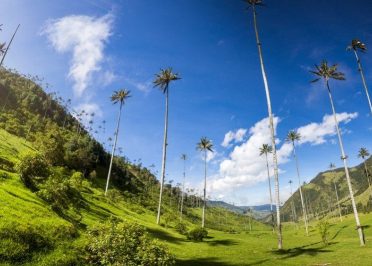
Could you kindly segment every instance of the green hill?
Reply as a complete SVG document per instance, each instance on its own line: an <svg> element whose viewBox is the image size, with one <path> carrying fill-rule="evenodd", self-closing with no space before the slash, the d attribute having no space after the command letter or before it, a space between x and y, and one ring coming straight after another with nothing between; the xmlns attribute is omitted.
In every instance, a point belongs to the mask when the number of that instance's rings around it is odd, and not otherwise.
<svg viewBox="0 0 372 266"><path fill-rule="evenodd" d="M344 168L339 168L332 171L327 171L319 173L318 175L307 184L303 184L303 191L304 199L310 218L317 218L325 216L337 216L338 214L336 195L334 184L336 184L338 192L340 206L344 215L352 213L349 190L346 182L346 178ZM368 212L372 211L372 195L368 185L368 180L366 176L363 163L354 167L350 168L350 175L358 210L360 212ZM299 191L298 189L286 202L282 208L282 215L286 221L293 221L291 202L294 202L297 215L302 215L301 201ZM368 168L370 169L372 162L372 156L366 162Z"/></svg>

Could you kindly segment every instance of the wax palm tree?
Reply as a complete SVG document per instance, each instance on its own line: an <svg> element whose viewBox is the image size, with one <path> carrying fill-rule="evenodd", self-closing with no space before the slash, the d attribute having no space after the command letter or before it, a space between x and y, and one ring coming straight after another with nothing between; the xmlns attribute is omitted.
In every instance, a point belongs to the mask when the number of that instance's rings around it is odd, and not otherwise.
<svg viewBox="0 0 372 266"><path fill-rule="evenodd" d="M157 224L161 223L160 222L161 208L163 188L164 184L165 172L166 162L167 146L168 124L169 92L169 86L171 82L181 79L178 74L172 72L172 68L168 68L166 69L161 69L159 73L157 74L155 79L153 83L154 83L154 87L158 87L165 94L166 100L165 105L166 103L165 110L165 118L164 137L163 144L162 165L160 187L158 207L157 220Z"/></svg>
<svg viewBox="0 0 372 266"><path fill-rule="evenodd" d="M367 84L365 79L364 74L359 56L358 55L358 51L362 52L363 53L367 51L366 45L359 40L357 39L353 39L350 46L347 47L348 50L353 50L353 51L355 55L358 66L358 71L359 71L361 75L362 81L364 87L368 102L371 114L372 116L372 106L371 99L369 95Z"/></svg>
<svg viewBox="0 0 372 266"><path fill-rule="evenodd" d="M338 191L337 186L335 180L335 173L334 171L336 167L335 164L331 163L330 163L329 167L332 173L333 177L333 181L336 197L336 199L338 207L339 215L341 223L342 221L342 213L339 200Z"/></svg>
<svg viewBox="0 0 372 266"><path fill-rule="evenodd" d="M363 159L363 163L365 171L366 176L368 183L371 194L372 194L371 181L370 183L369 173L366 162L366 160L370 155L369 151L366 149L367 148L361 147L358 153L358 157Z"/></svg>
<svg viewBox="0 0 372 266"><path fill-rule="evenodd" d="M270 174L269 165L268 154L271 153L272 153L272 146L271 146L267 144L264 144L259 148L260 152L260 156L265 155L267 172L267 175L269 187L270 205L271 214L271 218L272 222L273 230L275 230L274 217L273 209L272 194L271 185Z"/></svg>
<svg viewBox="0 0 372 266"><path fill-rule="evenodd" d="M105 197L107 194L108 189L109 185L109 182L111 175L112 166L113 160L115 153L119 131L120 122L121 118L122 108L126 100L130 97L131 97L130 92L129 90L123 89L122 90L116 91L115 91L111 97L111 101L113 104L120 103L116 129L115 134L115 138L113 147L111 157L109 168L106 185L105 192Z"/></svg>
<svg viewBox="0 0 372 266"><path fill-rule="evenodd" d="M187 156L186 154L182 154L181 156L181 160L183 160L183 174L182 191L181 197L180 214L180 219L182 219L183 211L183 206L185 190L185 186L186 172L186 164Z"/></svg>
<svg viewBox="0 0 372 266"><path fill-rule="evenodd" d="M290 189L290 193L292 200L291 199L292 214L293 218L293 222L296 222L297 220L296 210L295 208L293 195L292 190L292 185L293 181L291 180L289 180Z"/></svg>
<svg viewBox="0 0 372 266"><path fill-rule="evenodd" d="M213 152L213 145L211 141L207 138L206 137L202 137L199 143L197 143L197 149L202 152L204 152L204 181L203 200L202 219L202 225L203 229L205 225L205 219L206 199L206 193L207 173L207 152Z"/></svg>
<svg viewBox="0 0 372 266"><path fill-rule="evenodd" d="M2 50L3 50L2 57L0 61L0 67L1 67L5 59L11 45L18 30L20 26L20 24L19 24L16 29L11 38L8 45L7 45L5 49L5 44L3 45Z"/></svg>
<svg viewBox="0 0 372 266"><path fill-rule="evenodd" d="M270 92L263 60L262 50L261 43L259 38L257 22L256 7L258 6L262 6L263 4L262 0L245 0L246 3L249 4L252 9L253 15L254 28L255 32L261 69L265 90L267 102L270 129L271 137L271 143L273 150L272 155L273 153L274 173L275 186L276 206L277 221L278 239L278 249L282 249L282 235L280 211L279 183L279 178L277 158L276 149L275 137L274 122L271 105Z"/></svg>
<svg viewBox="0 0 372 266"><path fill-rule="evenodd" d="M363 247L365 244L364 234L360 222L358 213L355 202L351 181L348 168L347 159L344 149L341 134L339 127L335 109L332 96L331 90L329 84L329 79L341 80L345 80L344 74L342 72L338 72L337 65L329 66L326 60L323 60L319 66L315 64L315 71L309 71L317 77L311 82L316 82L323 78L328 93L332 110L340 148L341 152L341 158L343 161L345 172L346 177L350 195L351 201L356 223L360 241L360 243Z"/></svg>
<svg viewBox="0 0 372 266"><path fill-rule="evenodd" d="M305 204L302 190L302 186L300 174L299 170L298 159L296 153L296 149L295 142L297 142L301 139L301 135L297 132L293 130L291 130L287 135L286 141L292 144L293 150L293 155L295 159L297 175L299 184L299 189L301 201L302 208L303 214L303 219L304 219L306 235L308 235L308 221L306 205Z"/></svg>

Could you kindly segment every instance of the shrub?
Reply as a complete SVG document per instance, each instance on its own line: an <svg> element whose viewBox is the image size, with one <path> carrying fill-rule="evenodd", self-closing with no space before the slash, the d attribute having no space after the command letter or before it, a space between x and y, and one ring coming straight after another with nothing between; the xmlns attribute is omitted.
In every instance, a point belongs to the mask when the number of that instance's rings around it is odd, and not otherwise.
<svg viewBox="0 0 372 266"><path fill-rule="evenodd" d="M171 227L171 223L178 218L176 217L175 216L175 215L171 213L167 213L163 216L164 218L165 226L167 229L170 225Z"/></svg>
<svg viewBox="0 0 372 266"><path fill-rule="evenodd" d="M79 206L81 200L81 196L78 190L72 187L69 179L67 174L63 168L60 167L53 170L53 172L49 178L40 186L40 190L36 194L43 199L51 204L52 209L58 213L62 214L63 210L68 210L70 207L70 205Z"/></svg>
<svg viewBox="0 0 372 266"><path fill-rule="evenodd" d="M115 189L111 189L107 191L107 200L111 203L118 203L120 201L124 200L124 197L123 197L121 192L119 190Z"/></svg>
<svg viewBox="0 0 372 266"><path fill-rule="evenodd" d="M124 265L128 266L147 265L165 265L163 266L174 265L175 261L173 255L171 255L166 247L156 241L150 239L147 235L143 227L136 224L128 223L116 223L111 221L97 228L88 231L88 243L85 249L87 253L86 260L87 264L100 265Z"/></svg>
<svg viewBox="0 0 372 266"><path fill-rule="evenodd" d="M323 243L326 247L328 244L329 230L330 226L329 222L326 220L320 220L317 225L318 231L321 237Z"/></svg>
<svg viewBox="0 0 372 266"><path fill-rule="evenodd" d="M30 152L22 155L21 156L20 162L16 165L16 169L19 174L21 179L25 186L33 190L37 190L37 184L42 180L49 176L49 170L48 165L44 157L37 153Z"/></svg>
<svg viewBox="0 0 372 266"><path fill-rule="evenodd" d="M178 232L183 235L187 235L187 227L185 223L183 222L178 222L175 227L175 228L177 231Z"/></svg>
<svg viewBox="0 0 372 266"><path fill-rule="evenodd" d="M194 241L199 242L204 241L202 240L208 236L208 231L206 229L199 227L193 229L188 232L187 237L188 239Z"/></svg>

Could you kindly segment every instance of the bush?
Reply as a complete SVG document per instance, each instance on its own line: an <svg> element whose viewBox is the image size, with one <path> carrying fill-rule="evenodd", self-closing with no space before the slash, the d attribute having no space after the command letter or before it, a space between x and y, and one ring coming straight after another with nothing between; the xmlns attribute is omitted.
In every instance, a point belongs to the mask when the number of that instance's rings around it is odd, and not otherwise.
<svg viewBox="0 0 372 266"><path fill-rule="evenodd" d="M325 246L327 246L329 242L328 243L329 231L330 225L328 221L326 220L320 220L317 225L318 231L321 236L322 241Z"/></svg>
<svg viewBox="0 0 372 266"><path fill-rule="evenodd" d="M187 227L185 223L183 222L178 222L175 227L175 228L177 231L179 233L183 235L187 235Z"/></svg>
<svg viewBox="0 0 372 266"><path fill-rule="evenodd" d="M85 249L87 253L86 262L93 265L124 265L128 266L147 265L165 265L163 266L174 265L175 261L173 255L171 255L166 247L156 241L150 239L147 235L143 227L136 224L128 223L116 223L112 221L92 230L88 231L88 243Z"/></svg>
<svg viewBox="0 0 372 266"><path fill-rule="evenodd" d="M68 210L72 204L75 207L79 206L81 200L81 196L79 191L71 186L71 181L63 168L60 167L53 170L53 172L46 182L41 185L37 195L44 200L50 203L53 210L62 215L63 210Z"/></svg>
<svg viewBox="0 0 372 266"><path fill-rule="evenodd" d="M22 181L25 185L27 187L34 191L37 190L37 184L42 180L48 177L49 171L48 164L43 156L37 153L30 152L22 155L21 156L20 162L16 165L16 169L19 174Z"/></svg>
<svg viewBox="0 0 372 266"><path fill-rule="evenodd" d="M187 235L187 239L198 242L204 241L202 240L208 236L208 231L206 229L199 227L198 227L189 231Z"/></svg>
<svg viewBox="0 0 372 266"><path fill-rule="evenodd" d="M119 190L115 189L111 189L107 191L107 200L111 203L117 203L124 200L124 198L122 194Z"/></svg>
<svg viewBox="0 0 372 266"><path fill-rule="evenodd" d="M171 213L167 213L162 217L164 218L165 226L167 229L170 225L171 227L171 223L178 218L173 214Z"/></svg>

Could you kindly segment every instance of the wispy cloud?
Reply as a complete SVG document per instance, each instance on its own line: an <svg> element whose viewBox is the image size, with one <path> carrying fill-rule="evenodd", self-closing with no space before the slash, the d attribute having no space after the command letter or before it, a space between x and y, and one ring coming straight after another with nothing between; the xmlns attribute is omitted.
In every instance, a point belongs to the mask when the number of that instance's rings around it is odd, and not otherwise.
<svg viewBox="0 0 372 266"><path fill-rule="evenodd" d="M83 95L87 88L91 83L92 73L100 70L102 62L104 58L104 47L111 35L113 18L111 14L100 17L96 17L80 15L72 15L48 21L43 29L41 34L47 36L51 44L57 52L62 53L71 52L72 56L68 77L74 81L74 94L79 97Z"/></svg>

